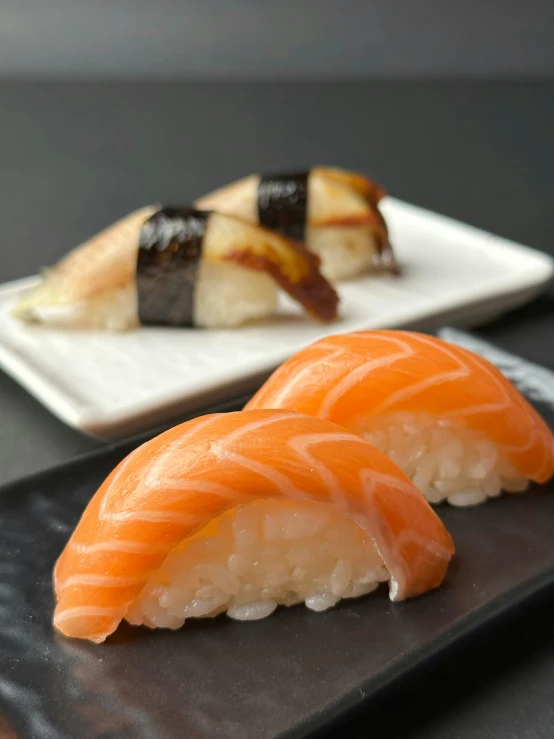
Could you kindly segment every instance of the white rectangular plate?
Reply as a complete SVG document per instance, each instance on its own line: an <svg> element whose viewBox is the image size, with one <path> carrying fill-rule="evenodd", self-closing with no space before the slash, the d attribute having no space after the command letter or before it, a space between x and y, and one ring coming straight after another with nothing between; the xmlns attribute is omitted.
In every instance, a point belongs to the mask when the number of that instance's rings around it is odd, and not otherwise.
<svg viewBox="0 0 554 739"><path fill-rule="evenodd" d="M302 347L327 334L363 329L404 327L430 329L446 323L472 326L533 298L554 276L554 261L547 255L389 197L382 206L403 273L399 278L371 274L339 286L341 319L332 325L321 325L307 318L287 299L283 297L278 315L266 322L231 330L211 331L188 329L143 328L124 333L61 331L23 325L9 315L12 304L37 278L10 283L0 288L0 365L59 418L78 429L104 438L123 435L252 390L279 364Z"/></svg>

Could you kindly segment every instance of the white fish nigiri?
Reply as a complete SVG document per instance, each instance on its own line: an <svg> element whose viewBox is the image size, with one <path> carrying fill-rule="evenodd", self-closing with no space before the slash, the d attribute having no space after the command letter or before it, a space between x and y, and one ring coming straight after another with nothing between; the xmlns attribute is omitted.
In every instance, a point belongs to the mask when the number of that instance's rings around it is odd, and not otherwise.
<svg viewBox="0 0 554 739"><path fill-rule="evenodd" d="M307 173L265 176L254 174L223 187L197 200L196 207L234 215L254 223L262 223L269 210L269 223L280 233L303 240L308 249L320 257L322 274L332 282L352 278L378 264L392 270L396 270L385 221L377 205L385 193L381 187L364 176L350 171L328 167L314 167Z"/></svg>
<svg viewBox="0 0 554 739"><path fill-rule="evenodd" d="M202 244L192 272L183 277L182 293L190 293L192 325L209 328L238 326L250 320L266 317L275 311L280 286L301 303L307 312L322 320L335 319L338 300L336 293L319 271L317 259L298 243L236 217L215 213L149 206L134 212L74 249L52 269L46 270L42 282L15 306L13 314L25 321L65 327L125 330L141 324L140 292L137 288L139 253L146 229L151 224L158 237L165 238L164 244L152 243L151 252L157 260L163 252L171 259L180 257L179 248L191 249L179 236L178 231L166 233L181 213L194 213L203 221ZM163 267L149 265L148 269L158 270L150 284L163 293ZM176 262L170 262L168 276L175 280ZM165 219L162 225L155 220L163 213ZM168 324L183 325L173 319Z"/></svg>

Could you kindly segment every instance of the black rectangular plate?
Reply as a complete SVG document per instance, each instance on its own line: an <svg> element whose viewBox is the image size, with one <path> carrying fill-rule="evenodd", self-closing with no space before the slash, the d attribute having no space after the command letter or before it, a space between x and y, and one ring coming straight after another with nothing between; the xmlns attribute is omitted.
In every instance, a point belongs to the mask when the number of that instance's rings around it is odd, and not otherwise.
<svg viewBox="0 0 554 739"><path fill-rule="evenodd" d="M110 470L144 438L136 437L0 489L0 736L15 739L42 738L166 739L304 737L375 697L377 693L476 631L489 628L497 618L534 595L554 588L554 488L552 484L519 496L506 496L474 509L438 508L456 543L458 553L441 589L406 603L390 604L385 588L360 600L345 601L327 613L317 614L300 607L280 609L265 621L239 623L225 617L188 623L180 632L139 630L124 625L101 646L63 639L52 630L52 567L90 497Z"/></svg>

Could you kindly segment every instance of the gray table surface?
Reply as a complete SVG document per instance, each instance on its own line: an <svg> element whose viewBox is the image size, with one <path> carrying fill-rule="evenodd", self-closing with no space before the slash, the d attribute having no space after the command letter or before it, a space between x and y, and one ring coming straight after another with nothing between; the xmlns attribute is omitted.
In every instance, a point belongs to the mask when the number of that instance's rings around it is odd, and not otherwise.
<svg viewBox="0 0 554 739"><path fill-rule="evenodd" d="M69 248L137 206L151 202L183 202L251 171L299 168L324 162L367 171L398 197L554 254L554 160L552 133L554 118L554 81L520 81L514 82L378 82L318 83L70 83L0 82L0 282L25 276L61 257ZM554 737L554 637L544 609L554 610L552 597L526 608L500 627L497 644L479 642L402 687L356 722L332 735L365 736L368 719L375 737ZM8 481L98 447L100 443L64 426L0 371L0 482ZM554 289L532 304L480 329L480 333L499 345L554 369Z"/></svg>

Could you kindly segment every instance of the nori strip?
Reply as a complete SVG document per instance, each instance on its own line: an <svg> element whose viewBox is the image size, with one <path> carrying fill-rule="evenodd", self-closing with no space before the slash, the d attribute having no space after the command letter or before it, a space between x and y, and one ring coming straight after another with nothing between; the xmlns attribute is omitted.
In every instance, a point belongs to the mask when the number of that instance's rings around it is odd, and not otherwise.
<svg viewBox="0 0 554 739"><path fill-rule="evenodd" d="M304 242L307 219L308 195L308 184L309 172L288 174L262 175L258 186L257 199L259 224L289 238Z"/></svg>
<svg viewBox="0 0 554 739"><path fill-rule="evenodd" d="M172 207L164 206L149 218L142 227L139 244L136 279L137 283L139 321L145 325L194 326L194 294L209 212L200 211L187 207Z"/></svg>

